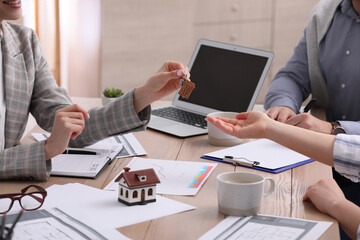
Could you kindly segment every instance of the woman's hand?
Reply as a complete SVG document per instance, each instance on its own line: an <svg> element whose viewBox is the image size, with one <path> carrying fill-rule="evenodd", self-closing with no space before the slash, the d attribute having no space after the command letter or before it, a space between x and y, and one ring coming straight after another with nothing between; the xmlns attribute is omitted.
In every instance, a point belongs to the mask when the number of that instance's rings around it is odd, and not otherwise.
<svg viewBox="0 0 360 240"><path fill-rule="evenodd" d="M347 201L342 191L335 181L334 179L323 179L308 188L302 200L310 200L315 206L318 210L322 212L327 214L331 214L331 210L336 206L343 204Z"/></svg>
<svg viewBox="0 0 360 240"><path fill-rule="evenodd" d="M221 118L211 117L207 117L206 120L212 123L222 131L228 134L235 136L239 138L261 138L265 137L267 129L273 120L272 120L264 113L257 111L252 111L250 112L246 112L240 113L236 115L236 119Z"/></svg>
<svg viewBox="0 0 360 240"><path fill-rule="evenodd" d="M180 79L188 74L188 68L181 63L177 62L170 62L163 63L163 65L156 74L149 79L144 85L136 89L134 93L134 108L137 113L153 102L162 98L168 95L181 87L180 83Z"/></svg>
<svg viewBox="0 0 360 240"><path fill-rule="evenodd" d="M84 118L89 120L89 115L83 108L76 104L74 104L61 109L57 111L56 110L54 123L50 137L46 140L45 145L45 154L46 160L50 159L55 156L63 152L67 147L69 143L70 139L75 139L82 131L85 127L85 123Z"/></svg>

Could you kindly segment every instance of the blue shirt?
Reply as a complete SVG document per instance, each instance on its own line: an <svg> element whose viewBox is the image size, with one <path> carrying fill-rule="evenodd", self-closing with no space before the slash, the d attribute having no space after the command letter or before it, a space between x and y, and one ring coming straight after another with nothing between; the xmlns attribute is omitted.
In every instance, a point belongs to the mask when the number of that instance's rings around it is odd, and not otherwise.
<svg viewBox="0 0 360 240"><path fill-rule="evenodd" d="M333 157L335 170L343 176L349 179L354 182L360 182L360 136L356 135L338 134L335 139L334 144Z"/></svg>
<svg viewBox="0 0 360 240"><path fill-rule="evenodd" d="M329 98L329 106L327 109L329 121L339 121L348 134L360 134L360 93L360 18L353 8L350 0L344 0L340 5L335 14L331 25L327 33L321 42L319 48L319 61L327 86ZM311 93L310 83L308 67L306 37L304 32L304 35L295 49L293 55L284 67L277 74L271 84L265 99L265 109L278 106L287 106L291 108L297 113L300 108L302 103Z"/></svg>

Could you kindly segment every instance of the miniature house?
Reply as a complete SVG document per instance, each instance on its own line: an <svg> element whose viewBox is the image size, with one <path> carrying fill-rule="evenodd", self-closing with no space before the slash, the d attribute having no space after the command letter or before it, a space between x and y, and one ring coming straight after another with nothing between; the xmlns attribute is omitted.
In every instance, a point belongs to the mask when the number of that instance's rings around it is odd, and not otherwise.
<svg viewBox="0 0 360 240"><path fill-rule="evenodd" d="M146 204L150 202L156 202L156 184L161 183L155 172L152 168L150 169L138 170L134 171L130 171L130 168L124 168L124 172L120 174L120 176L116 179L119 183L118 201L128 205Z"/></svg>

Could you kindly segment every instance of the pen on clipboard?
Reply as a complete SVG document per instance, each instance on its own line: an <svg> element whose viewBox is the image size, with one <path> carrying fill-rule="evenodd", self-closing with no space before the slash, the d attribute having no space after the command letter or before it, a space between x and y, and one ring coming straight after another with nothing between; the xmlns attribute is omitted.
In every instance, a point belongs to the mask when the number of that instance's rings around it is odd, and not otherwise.
<svg viewBox="0 0 360 240"><path fill-rule="evenodd" d="M256 161L252 161L248 159L243 157L225 156L224 157L222 160L225 162L233 163L235 165L240 165L245 166L252 167L260 165L260 162Z"/></svg>
<svg viewBox="0 0 360 240"><path fill-rule="evenodd" d="M70 150L66 150L61 154L72 154L87 155L97 155L98 153L94 151L82 150L74 150L68 149Z"/></svg>
<svg viewBox="0 0 360 240"><path fill-rule="evenodd" d="M316 98L312 98L309 102L304 108L303 112L306 113L310 110L317 101L317 99Z"/></svg>

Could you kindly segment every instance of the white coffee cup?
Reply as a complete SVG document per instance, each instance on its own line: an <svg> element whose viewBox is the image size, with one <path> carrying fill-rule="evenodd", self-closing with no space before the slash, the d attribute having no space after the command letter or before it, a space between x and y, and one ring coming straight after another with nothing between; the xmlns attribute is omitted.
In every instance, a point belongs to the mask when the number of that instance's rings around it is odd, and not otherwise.
<svg viewBox="0 0 360 240"><path fill-rule="evenodd" d="M211 123L209 122L207 123L208 127L208 139L210 144L218 146L231 146L239 144L243 142L243 140L225 133L220 130L215 126ZM209 114L206 116L217 117L231 118L235 119L236 114L238 113L232 112L214 112Z"/></svg>
<svg viewBox="0 0 360 240"><path fill-rule="evenodd" d="M227 173L218 174L216 182L218 198L218 204L219 212L229 215L238 216L245 216L256 215L260 210L263 197L269 195L274 191L275 183L273 179L252 173L240 172L227 172ZM270 185L268 190L264 192L265 185L265 181L269 181Z"/></svg>

